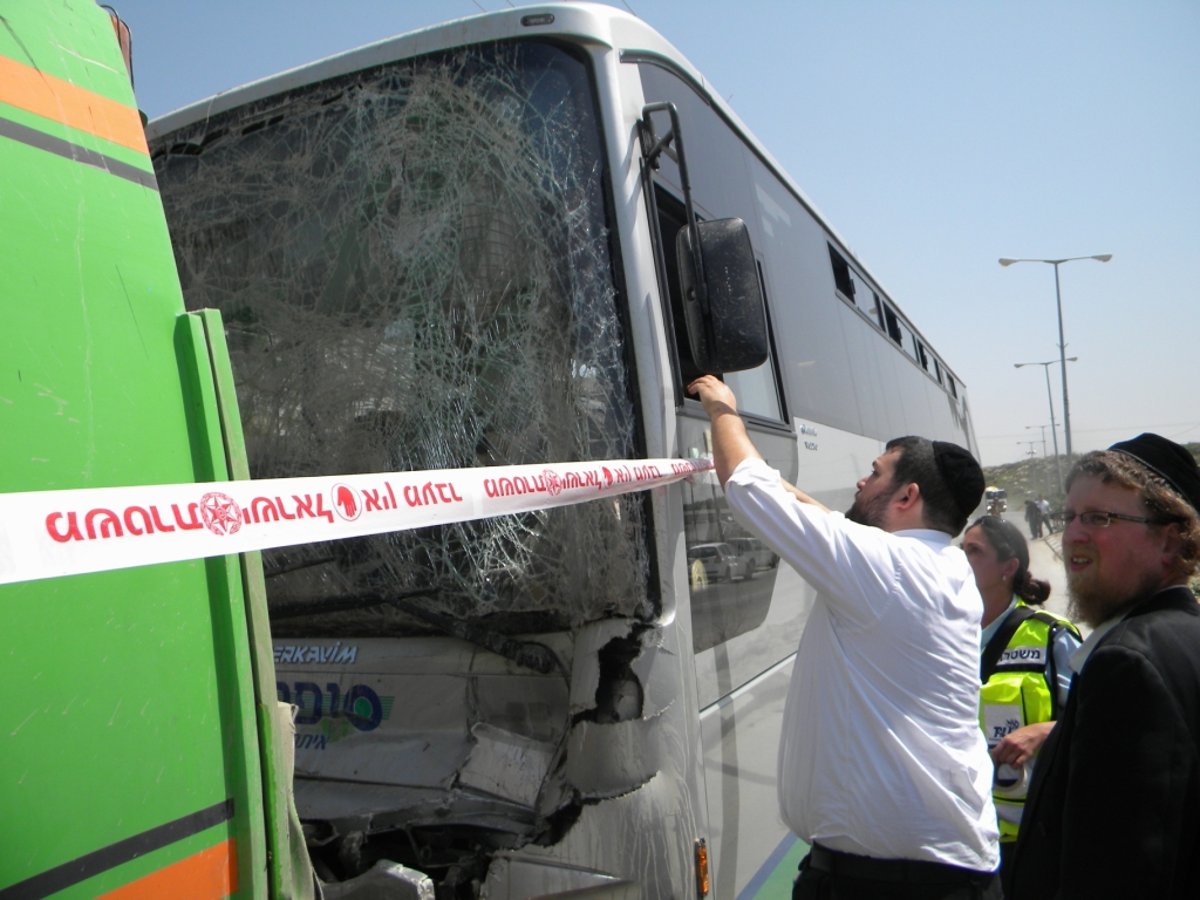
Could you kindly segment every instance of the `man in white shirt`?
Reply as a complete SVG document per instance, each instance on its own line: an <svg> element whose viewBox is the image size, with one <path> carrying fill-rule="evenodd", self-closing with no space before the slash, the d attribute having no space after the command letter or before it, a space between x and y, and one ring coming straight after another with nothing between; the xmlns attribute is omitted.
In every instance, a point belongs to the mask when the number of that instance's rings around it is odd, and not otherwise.
<svg viewBox="0 0 1200 900"><path fill-rule="evenodd" d="M951 543L983 496L984 480L978 463L960 446L913 437L893 440L859 483L853 506L845 515L831 511L788 483L760 457L739 417L733 392L714 376L702 376L689 386L711 418L715 469L737 518L804 576L819 592L798 651L785 711L779 759L778 788L782 815L794 832L812 845L794 887L793 898L938 898L942 900L999 899L997 823L991 795L992 766L978 721L979 643L982 602L965 555Z"/></svg>

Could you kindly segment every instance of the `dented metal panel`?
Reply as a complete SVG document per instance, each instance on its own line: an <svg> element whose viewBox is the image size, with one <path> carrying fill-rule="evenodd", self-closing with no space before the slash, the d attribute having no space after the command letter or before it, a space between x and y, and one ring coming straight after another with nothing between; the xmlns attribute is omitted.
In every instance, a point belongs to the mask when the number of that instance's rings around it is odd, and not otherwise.
<svg viewBox="0 0 1200 900"><path fill-rule="evenodd" d="M280 638L275 644L280 695L298 703L296 804L305 820L321 822L321 840L358 848L366 836L395 832L416 843L443 844L456 828L478 844L481 828L487 830L485 845L496 851L559 840L595 804L626 797L658 781L656 791L680 792L681 736L665 712L673 703L646 687L665 681L655 665L675 663L661 645L662 632L635 620L609 620L582 627L577 633L540 636L570 670L570 678L542 676L496 654L450 638L315 640L303 645ZM636 809L653 802L654 793L635 802Z"/></svg>
<svg viewBox="0 0 1200 900"><path fill-rule="evenodd" d="M474 742L468 757L458 773L459 784L466 788L490 794L512 802L531 807L536 803L557 752L554 744L528 739L519 734L484 723L479 723L471 727L471 735Z"/></svg>

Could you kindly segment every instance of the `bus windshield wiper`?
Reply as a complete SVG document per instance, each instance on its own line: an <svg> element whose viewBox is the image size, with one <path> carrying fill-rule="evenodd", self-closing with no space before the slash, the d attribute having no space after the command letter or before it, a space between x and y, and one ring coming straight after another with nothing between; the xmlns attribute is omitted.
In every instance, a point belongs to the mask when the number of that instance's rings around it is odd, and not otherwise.
<svg viewBox="0 0 1200 900"><path fill-rule="evenodd" d="M407 600L414 594L407 594L386 601L416 618L436 628L443 633L466 641L540 673L547 674L557 671L563 672L562 664L552 650L543 644L531 641L518 640L476 623L460 619L424 608Z"/></svg>
<svg viewBox="0 0 1200 900"><path fill-rule="evenodd" d="M436 596L439 592L435 589L428 588L406 592L390 597L373 591L369 592L346 594L313 600L305 600L274 604L270 605L270 616L272 620L290 619L313 615L362 609L366 607L399 603L408 598L427 596Z"/></svg>

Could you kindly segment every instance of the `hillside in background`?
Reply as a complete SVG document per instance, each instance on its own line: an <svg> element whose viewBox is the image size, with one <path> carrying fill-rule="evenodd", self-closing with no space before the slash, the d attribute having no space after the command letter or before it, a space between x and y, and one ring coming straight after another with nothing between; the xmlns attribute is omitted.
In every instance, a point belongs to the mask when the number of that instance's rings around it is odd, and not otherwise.
<svg viewBox="0 0 1200 900"><path fill-rule="evenodd" d="M1034 457L1022 461L983 468L987 485L1003 488L1007 491L1010 509L1021 510L1026 498L1044 494L1056 508L1060 504L1063 496L1056 470L1054 457ZM1200 461L1200 443L1192 442L1183 445ZM1060 456L1061 477L1065 479L1069 469L1065 456Z"/></svg>

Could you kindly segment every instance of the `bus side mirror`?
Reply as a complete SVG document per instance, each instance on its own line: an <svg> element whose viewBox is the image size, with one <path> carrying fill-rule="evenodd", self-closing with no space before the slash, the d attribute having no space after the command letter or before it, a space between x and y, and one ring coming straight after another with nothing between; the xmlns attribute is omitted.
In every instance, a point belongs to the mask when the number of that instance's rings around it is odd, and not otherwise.
<svg viewBox="0 0 1200 900"><path fill-rule="evenodd" d="M677 254L686 325L692 360L702 372L714 374L756 368L768 358L768 340L764 299L747 227L740 218L697 221L693 230L690 225L680 229L677 238Z"/></svg>

